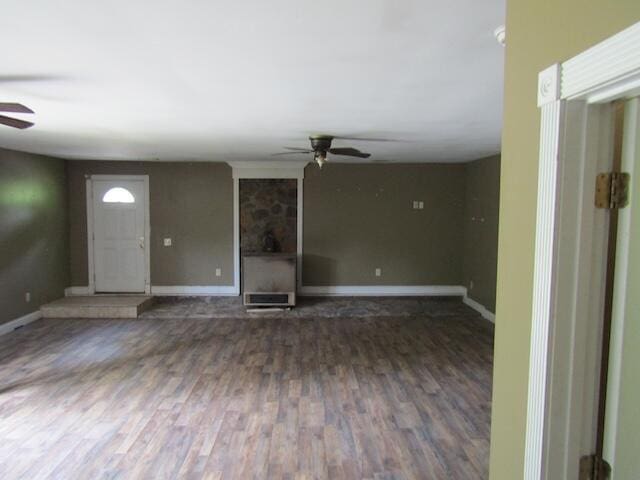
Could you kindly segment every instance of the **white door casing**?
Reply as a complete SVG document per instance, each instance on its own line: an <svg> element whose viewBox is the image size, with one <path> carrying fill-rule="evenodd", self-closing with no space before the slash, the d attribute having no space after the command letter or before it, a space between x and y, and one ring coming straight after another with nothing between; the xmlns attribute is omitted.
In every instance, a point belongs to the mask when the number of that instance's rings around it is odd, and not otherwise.
<svg viewBox="0 0 640 480"><path fill-rule="evenodd" d="M602 317L602 293L604 289L605 234L608 223L603 212L596 212L593 207L594 175L601 168L606 169L611 159L607 150L611 136L609 103L617 99L634 97L640 90L640 22L571 59L548 68L539 74L538 96L541 118L535 260L524 473L525 480L577 478L579 455L589 454L595 425L595 400L599 364L592 351L597 344Z"/></svg>
<svg viewBox="0 0 640 480"><path fill-rule="evenodd" d="M88 228L89 280L91 293L146 293L150 292L149 271L149 239L148 176L110 176L94 175L87 180L87 214Z"/></svg>

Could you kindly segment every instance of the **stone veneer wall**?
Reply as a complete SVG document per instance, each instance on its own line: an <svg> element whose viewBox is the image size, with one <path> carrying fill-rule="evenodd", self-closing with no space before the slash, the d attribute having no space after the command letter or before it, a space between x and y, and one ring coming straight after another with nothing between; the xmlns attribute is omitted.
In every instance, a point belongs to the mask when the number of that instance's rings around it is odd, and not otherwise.
<svg viewBox="0 0 640 480"><path fill-rule="evenodd" d="M297 179L241 179L239 195L240 207L240 230L241 250L242 254L259 252L263 251L263 237L268 230L272 231L280 247L280 251L286 253L295 253L297 245Z"/></svg>

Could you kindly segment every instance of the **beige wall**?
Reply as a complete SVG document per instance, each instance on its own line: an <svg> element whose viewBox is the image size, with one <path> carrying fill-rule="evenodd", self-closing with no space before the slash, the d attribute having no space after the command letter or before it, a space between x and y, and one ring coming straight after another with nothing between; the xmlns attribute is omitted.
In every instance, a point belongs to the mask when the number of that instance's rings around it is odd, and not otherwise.
<svg viewBox="0 0 640 480"><path fill-rule="evenodd" d="M67 199L64 161L36 155L0 150L0 324L38 310L39 306L64 295L64 288L68 285L69 273L67 230ZM31 303L25 301L25 292L31 292Z"/></svg>
<svg viewBox="0 0 640 480"><path fill-rule="evenodd" d="M121 162L69 161L68 169L71 263L71 283L75 286L84 286L88 284L85 175L98 174L148 174L150 185L151 254L151 280L153 285L233 285L233 186L230 166L222 163ZM163 237L172 237L172 247L163 247ZM222 268L222 277L215 277L215 268Z"/></svg>
<svg viewBox="0 0 640 480"><path fill-rule="evenodd" d="M305 169L304 192L304 240L303 285L460 285L462 278L463 219L465 186L465 164L410 164L396 165L330 164L321 170L312 164ZM424 201L424 210L412 210L412 200ZM375 277L375 267L382 268L382 277Z"/></svg>
<svg viewBox="0 0 640 480"><path fill-rule="evenodd" d="M469 297L483 305L491 312L495 312L495 305L497 262L500 173L500 156L496 155L471 162L465 165L466 173L466 182L464 218L463 271L462 285L467 287Z"/></svg>
<svg viewBox="0 0 640 480"><path fill-rule="evenodd" d="M505 79L505 102L501 178L497 306L490 475L493 480L511 480L522 477L523 470L531 311L539 132L539 112L536 106L537 73L549 65L569 58L618 31L640 20L640 2L636 0L560 0L552 1L507 0L507 37Z"/></svg>

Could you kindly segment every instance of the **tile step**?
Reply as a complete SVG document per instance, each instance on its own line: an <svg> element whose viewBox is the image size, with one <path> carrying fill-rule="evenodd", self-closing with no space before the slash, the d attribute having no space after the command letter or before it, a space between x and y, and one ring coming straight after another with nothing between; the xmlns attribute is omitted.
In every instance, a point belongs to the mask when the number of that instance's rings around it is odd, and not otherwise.
<svg viewBox="0 0 640 480"><path fill-rule="evenodd" d="M118 319L134 319L151 306L153 302L153 297L147 296L98 296L76 297L67 297L42 306L41 311L44 318L68 318L107 319L111 318Z"/></svg>

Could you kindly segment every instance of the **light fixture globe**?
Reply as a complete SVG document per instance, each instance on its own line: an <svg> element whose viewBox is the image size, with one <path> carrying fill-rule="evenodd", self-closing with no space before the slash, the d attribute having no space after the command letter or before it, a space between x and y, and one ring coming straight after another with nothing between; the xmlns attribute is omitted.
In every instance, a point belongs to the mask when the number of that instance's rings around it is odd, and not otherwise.
<svg viewBox="0 0 640 480"><path fill-rule="evenodd" d="M500 45L505 46L506 40L506 30L504 25L501 25L494 30L494 36Z"/></svg>
<svg viewBox="0 0 640 480"><path fill-rule="evenodd" d="M316 151L314 155L314 159L318 165L321 170L323 166L326 161L326 151Z"/></svg>

